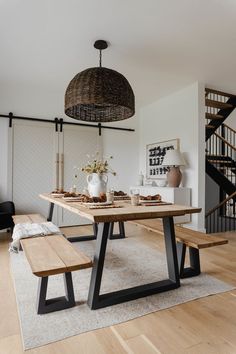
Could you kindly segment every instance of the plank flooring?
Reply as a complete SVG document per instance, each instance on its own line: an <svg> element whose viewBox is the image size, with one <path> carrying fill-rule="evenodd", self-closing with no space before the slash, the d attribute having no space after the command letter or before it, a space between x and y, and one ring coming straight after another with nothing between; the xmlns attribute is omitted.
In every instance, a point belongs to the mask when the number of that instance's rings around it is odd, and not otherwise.
<svg viewBox="0 0 236 354"><path fill-rule="evenodd" d="M135 319L121 324L71 337L61 341L27 351L27 354L115 354L121 353L136 354L232 354L236 354L236 290L207 297L193 301ZM10 268L8 251L9 235L1 233L0 240L0 354L23 354L20 330L15 297ZM229 239L229 244L201 250L202 270L224 281L236 286L236 232L229 232L218 235ZM145 243L162 252L164 246L162 236L133 225L127 225L126 230L127 237L139 237ZM78 228L64 228L63 232L69 236L78 235ZM79 227L80 234L91 234L92 230L90 226Z"/></svg>

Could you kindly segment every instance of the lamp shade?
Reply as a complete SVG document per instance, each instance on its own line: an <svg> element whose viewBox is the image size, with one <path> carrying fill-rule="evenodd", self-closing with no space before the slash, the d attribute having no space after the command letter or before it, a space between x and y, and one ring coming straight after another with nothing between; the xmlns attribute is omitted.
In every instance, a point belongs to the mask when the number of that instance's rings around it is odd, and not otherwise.
<svg viewBox="0 0 236 354"><path fill-rule="evenodd" d="M127 79L120 73L114 70L102 67L102 51L108 47L108 42L101 39L94 42L94 47L100 52L99 67L89 68L77 74L70 82L66 90L65 97L65 114L70 117L78 120L101 123L102 122L109 122L123 120L132 117L135 112L135 99L133 91Z"/></svg>
<svg viewBox="0 0 236 354"><path fill-rule="evenodd" d="M67 88L65 95L65 114L69 117L84 121L97 122L107 122L123 120L133 116L135 112L135 100L133 91L127 79L117 71L103 67L93 67L85 70L79 73L72 79Z"/></svg>
<svg viewBox="0 0 236 354"><path fill-rule="evenodd" d="M172 149L173 150L168 150L165 155L163 161L162 166L185 166L186 164L186 163L180 151Z"/></svg>

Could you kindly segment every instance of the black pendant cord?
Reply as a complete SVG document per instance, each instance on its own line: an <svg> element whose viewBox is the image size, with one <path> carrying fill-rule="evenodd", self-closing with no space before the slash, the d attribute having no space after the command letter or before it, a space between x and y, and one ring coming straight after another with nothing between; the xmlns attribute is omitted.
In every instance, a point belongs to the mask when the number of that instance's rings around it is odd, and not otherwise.
<svg viewBox="0 0 236 354"><path fill-rule="evenodd" d="M100 48L99 53L99 66L101 69L102 65L102 51Z"/></svg>
<svg viewBox="0 0 236 354"><path fill-rule="evenodd" d="M135 130L136 129L118 127L103 125L101 123L95 124L91 124L68 122L64 121L61 117L60 119L56 118L54 120L39 118L28 117L22 116L15 116L11 111L8 115L2 114L0 114L0 118L4 118L9 119L9 127L12 128L12 124L13 120L19 120L34 121L46 123L54 123L55 125L55 129L56 131L60 130L61 133L63 130L63 126L66 125L84 126L87 127L94 128L98 129L99 133L100 136L101 134L101 130L104 129L118 130L123 131L134 132Z"/></svg>
<svg viewBox="0 0 236 354"><path fill-rule="evenodd" d="M108 43L104 40L97 40L96 42L95 40L94 46L98 51L99 49L99 66L101 69L102 65L102 50L104 50L108 47Z"/></svg>

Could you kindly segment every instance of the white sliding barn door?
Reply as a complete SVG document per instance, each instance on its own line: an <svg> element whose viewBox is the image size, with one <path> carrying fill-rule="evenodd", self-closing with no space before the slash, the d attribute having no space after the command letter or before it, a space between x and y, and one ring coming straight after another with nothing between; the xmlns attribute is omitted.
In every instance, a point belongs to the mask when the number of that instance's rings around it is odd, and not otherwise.
<svg viewBox="0 0 236 354"><path fill-rule="evenodd" d="M60 133L60 145L59 149L60 151L60 155L63 154L64 160L64 188L67 192L73 186L74 182L73 175L74 175L74 171L73 167L76 166L80 168L86 164L88 160L87 155L94 155L98 150L101 154L101 138L98 133L98 129L79 126L70 126L64 125L63 129L63 133ZM64 225L65 226L85 224L89 223L89 219L82 218L62 208L61 213L61 217L59 222L60 226ZM77 191L82 192L85 187L87 189L86 174L80 171L78 174L77 183Z"/></svg>
<svg viewBox="0 0 236 354"><path fill-rule="evenodd" d="M12 129L13 129L12 168L12 190L13 198L16 208L16 212L23 214L24 213L39 213L47 217L48 209L48 203L39 198L38 194L45 192L51 192L55 187L55 165L56 153L58 150L58 133L56 133L54 124L41 123L35 122L28 122L21 120L23 121L14 121ZM57 223L57 211L55 207L55 211L53 221Z"/></svg>

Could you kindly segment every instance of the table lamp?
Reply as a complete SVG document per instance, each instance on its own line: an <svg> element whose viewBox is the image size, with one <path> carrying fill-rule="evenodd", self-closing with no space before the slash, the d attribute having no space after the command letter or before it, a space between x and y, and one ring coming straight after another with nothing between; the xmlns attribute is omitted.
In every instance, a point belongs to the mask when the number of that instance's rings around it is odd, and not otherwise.
<svg viewBox="0 0 236 354"><path fill-rule="evenodd" d="M182 179L182 174L179 168L179 166L183 166L187 165L180 151L172 149L173 150L168 150L165 155L163 161L162 166L167 166L171 168L167 174L167 178L168 184L171 187L179 187L180 184Z"/></svg>

